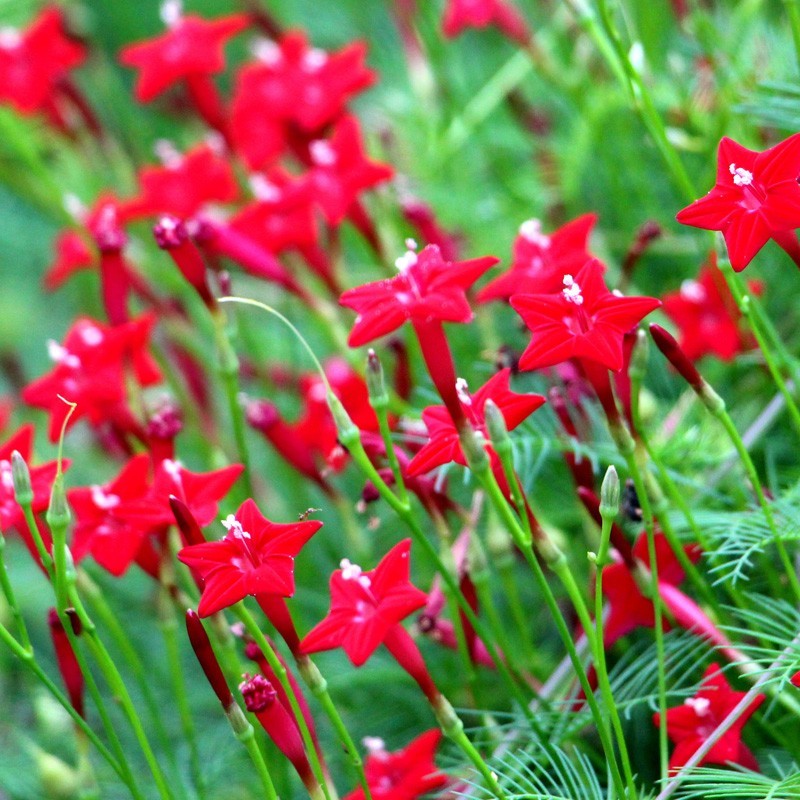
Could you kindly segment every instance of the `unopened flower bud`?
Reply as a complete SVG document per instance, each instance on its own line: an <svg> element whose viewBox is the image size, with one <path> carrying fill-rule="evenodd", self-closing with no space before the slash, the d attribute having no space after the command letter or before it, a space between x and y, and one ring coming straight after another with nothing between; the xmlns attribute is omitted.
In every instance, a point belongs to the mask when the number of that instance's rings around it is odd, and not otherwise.
<svg viewBox="0 0 800 800"><path fill-rule="evenodd" d="M233 697L215 654L207 633L196 611L189 609L186 613L186 627L192 647L206 677L230 719L230 710L234 707L238 708L234 702Z"/></svg>
<svg viewBox="0 0 800 800"><path fill-rule="evenodd" d="M636 339L631 356L629 371L629 375L631 380L640 382L644 379L647 368L649 349L649 343L648 338L644 330L639 328L636 333Z"/></svg>
<svg viewBox="0 0 800 800"><path fill-rule="evenodd" d="M326 397L328 406L333 417L337 430L339 440L344 447L348 448L354 444L359 438L359 431L357 426L353 422L341 401L329 390Z"/></svg>
<svg viewBox="0 0 800 800"><path fill-rule="evenodd" d="M46 514L46 521L48 525L53 531L62 530L66 530L70 523L71 517L66 495L63 474L59 472L56 476L53 485L50 497L50 502Z"/></svg>
<svg viewBox="0 0 800 800"><path fill-rule="evenodd" d="M495 402L491 399L487 399L484 406L484 413L486 428L492 444L497 452L502 455L510 452L512 445L505 419L501 411Z"/></svg>
<svg viewBox="0 0 800 800"><path fill-rule="evenodd" d="M21 454L15 450L11 456L11 471L15 496L17 503L22 506L30 505L33 501L33 493L29 469L27 464Z"/></svg>
<svg viewBox="0 0 800 800"><path fill-rule="evenodd" d="M388 406L389 400L385 385L384 373L382 365L377 355L371 347L368 352L367 364L366 379L370 403L375 410L384 409Z"/></svg>
<svg viewBox="0 0 800 800"><path fill-rule="evenodd" d="M252 713L258 713L265 710L274 703L277 697L277 692L270 681L264 676L259 674L252 676L246 674L243 682L238 685L247 710Z"/></svg>
<svg viewBox="0 0 800 800"><path fill-rule="evenodd" d="M460 443L470 470L477 474L482 473L489 469L489 458L485 448L485 440L482 434L468 426L464 426L459 433Z"/></svg>
<svg viewBox="0 0 800 800"><path fill-rule="evenodd" d="M612 465L608 467L602 482L601 489L600 513L603 518L615 519L619 510L621 491L619 477L615 467Z"/></svg>

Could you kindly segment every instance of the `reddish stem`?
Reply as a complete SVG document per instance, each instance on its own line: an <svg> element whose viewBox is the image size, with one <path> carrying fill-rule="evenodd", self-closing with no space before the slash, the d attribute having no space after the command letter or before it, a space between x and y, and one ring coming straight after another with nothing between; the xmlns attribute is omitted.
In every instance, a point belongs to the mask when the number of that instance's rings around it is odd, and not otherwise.
<svg viewBox="0 0 800 800"><path fill-rule="evenodd" d="M212 128L221 134L229 148L234 149L230 136L226 111L221 97L210 76L205 74L195 74L186 77L185 82L188 93L193 104L200 117Z"/></svg>

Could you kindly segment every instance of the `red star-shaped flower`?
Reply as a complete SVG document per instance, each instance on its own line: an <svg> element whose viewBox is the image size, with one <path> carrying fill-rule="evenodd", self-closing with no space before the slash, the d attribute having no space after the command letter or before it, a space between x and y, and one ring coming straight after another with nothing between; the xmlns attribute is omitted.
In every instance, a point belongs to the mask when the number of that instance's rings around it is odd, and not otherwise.
<svg viewBox="0 0 800 800"><path fill-rule="evenodd" d="M354 116L345 116L337 124L330 139L316 139L309 144L309 155L313 166L308 176L313 188L315 202L319 204L328 223L332 225L340 224L361 192L389 179L394 175L390 166L369 161L365 157L359 124Z"/></svg>
<svg viewBox="0 0 800 800"><path fill-rule="evenodd" d="M392 278L370 283L347 291L341 295L340 304L356 311L358 315L347 343L353 347L360 346L397 329L407 320L454 322L468 323L474 316L466 297L466 291L484 272L500 260L491 256L460 262L443 261L439 247L430 244L418 254L410 250L396 261L400 273Z"/></svg>
<svg viewBox="0 0 800 800"><path fill-rule="evenodd" d="M687 763L729 713L744 697L746 693L733 691L718 665L712 663L705 672L701 687L695 696L686 700L683 705L667 709L667 733L676 746L669 763L670 770L677 770ZM740 740L744 725L765 699L765 695L761 694L755 697L753 701L699 762L698 766L709 764L726 765L730 763L740 764L748 769L757 771L759 767L752 753ZM656 712L653 718L654 724L660 725L660 714Z"/></svg>
<svg viewBox="0 0 800 800"><path fill-rule="evenodd" d="M494 24L510 39L524 45L528 44L531 35L525 19L516 7L505 0L449 0L442 23L444 35L450 38L458 36L467 28L485 28Z"/></svg>
<svg viewBox="0 0 800 800"><path fill-rule="evenodd" d="M740 329L739 322L741 315L724 277L716 262L716 257L713 253L700 271L697 280L687 280L683 282L679 291L667 294L663 300L664 311L680 329L680 346L688 358L694 361L707 354L713 354L724 360L732 360L737 354L753 345ZM762 290L761 283L750 281L749 289L759 295Z"/></svg>
<svg viewBox="0 0 800 800"><path fill-rule="evenodd" d="M533 334L533 339L520 359L520 367L527 370L555 365L570 358L583 358L597 362L614 371L623 367L623 336L646 315L661 305L659 300L647 297L623 297L609 291L604 284L601 264L596 260L589 260L574 276L566 274L563 278L563 291L554 295L514 295L510 302Z"/></svg>
<svg viewBox="0 0 800 800"><path fill-rule="evenodd" d="M366 45L358 41L333 54L309 46L305 33L292 30L275 43L264 39L256 48L257 62L245 67L238 73L232 106L231 128L234 143L252 169L262 169L279 156L290 139L307 140L322 134L325 127L341 116L350 98L373 83L376 75L365 66Z"/></svg>
<svg viewBox="0 0 800 800"><path fill-rule="evenodd" d="M150 490L151 462L148 454L141 454L129 460L114 480L102 486L80 487L68 491L67 496L76 518L71 548L76 561L91 554L95 561L115 576L123 575L134 560L144 538L153 527L163 523L164 513L160 503L148 498ZM125 513L130 508L130 517Z"/></svg>
<svg viewBox="0 0 800 800"><path fill-rule="evenodd" d="M28 114L45 109L51 103L58 83L69 70L79 65L85 60L86 51L84 46L72 40L65 34L62 13L59 8L51 6L44 9L25 31L4 28L0 33L0 101L8 101L19 113Z"/></svg>
<svg viewBox="0 0 800 800"><path fill-rule="evenodd" d="M477 295L477 301L484 302L500 299L507 300L514 294L545 294L561 292L564 274L575 274L592 256L588 250L588 239L597 220L596 214L586 214L568 223L549 235L542 232L540 220L530 219L521 225L513 246L513 260L510 270L487 284Z"/></svg>
<svg viewBox="0 0 800 800"><path fill-rule="evenodd" d="M464 413L473 428L488 439L484 415L485 402L490 399L496 404L502 413L509 431L514 429L545 402L545 398L536 394L518 394L510 391L509 384L511 370L507 367L496 374L471 396L463 385L459 393ZM422 417L429 434L429 440L415 456L408 467L409 475L415 475L425 473L438 466L451 462L466 465L457 430L450 415L445 406L432 406L423 410Z"/></svg>
<svg viewBox="0 0 800 800"><path fill-rule="evenodd" d="M181 550L177 557L198 573L204 580L203 592L197 613L202 617L213 614L251 595L267 594L290 598L294 593L294 558L312 535L318 531L323 523L310 520L286 524L272 523L261 514L253 500L247 499L234 515L229 515L223 523L228 532L222 540L189 546Z"/></svg>
<svg viewBox="0 0 800 800"><path fill-rule="evenodd" d="M62 345L52 341L48 343L49 353L56 364L53 370L25 387L22 393L23 400L31 406L47 409L50 413L49 434L51 441L56 441L69 409L67 405L59 399L59 395L78 405L69 420L69 427L85 415L94 426L107 421L118 423L126 429L132 415L127 406L126 374L130 365L134 377L142 387L159 382L161 378L157 365L148 351L150 334L156 317L145 315L126 324L110 327L89 318L78 319L68 333Z"/></svg>
<svg viewBox="0 0 800 800"><path fill-rule="evenodd" d="M310 653L342 647L355 666L361 666L384 640L388 633L407 616L426 604L427 595L412 585L409 579L409 561L411 540L402 541L390 550L374 570L363 572L361 568L345 559L330 578L331 606L327 617L308 633L301 643L302 652Z"/></svg>
<svg viewBox="0 0 800 800"><path fill-rule="evenodd" d="M213 20L207 20L197 15L176 13L167 32L160 36L124 47L120 54L120 63L139 70L134 91L137 101L148 102L179 81L222 72L225 67L224 48L226 41L248 27L248 18L244 15L233 15Z"/></svg>
<svg viewBox="0 0 800 800"><path fill-rule="evenodd" d="M715 186L709 193L678 213L677 220L684 224L704 229L723 232L731 264L736 271L742 271L771 237L800 227L800 187L797 181L800 174L800 134L796 134L764 152L751 151L726 137L721 140L718 151L717 177Z"/></svg>
<svg viewBox="0 0 800 800"><path fill-rule="evenodd" d="M130 204L136 205L139 214L171 214L184 219L194 216L206 204L212 202L228 203L236 199L239 192L231 164L209 144L202 144L183 154L165 148L163 166L151 166L143 168L139 174L140 196Z"/></svg>
<svg viewBox="0 0 800 800"><path fill-rule="evenodd" d="M364 764L365 775L373 798L377 800L416 800L443 787L448 781L447 776L438 770L433 759L442 735L440 730L430 730L417 737L404 748L394 752L388 752L381 739L367 738L364 742L369 751ZM364 790L359 788L345 796L344 800L364 800Z"/></svg>

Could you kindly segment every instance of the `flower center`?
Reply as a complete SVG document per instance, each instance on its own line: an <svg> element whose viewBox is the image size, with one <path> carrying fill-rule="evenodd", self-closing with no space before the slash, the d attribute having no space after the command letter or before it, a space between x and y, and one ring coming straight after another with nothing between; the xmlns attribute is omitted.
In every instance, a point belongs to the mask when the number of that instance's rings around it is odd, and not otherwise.
<svg viewBox="0 0 800 800"><path fill-rule="evenodd" d="M568 274L563 277L563 284L565 288L562 290L562 294L567 301L577 306L583 305L584 299L580 285L575 281L572 275Z"/></svg>
<svg viewBox="0 0 800 800"><path fill-rule="evenodd" d="M91 497L92 501L97 508L104 510L111 510L120 504L120 499L118 495L107 493L100 485L93 485L91 488Z"/></svg>
<svg viewBox="0 0 800 800"><path fill-rule="evenodd" d="M47 345L48 354L52 361L77 370L81 365L80 359L54 340L48 340Z"/></svg>
<svg viewBox="0 0 800 800"><path fill-rule="evenodd" d="M351 562L346 558L341 560L340 564L341 574L343 579L349 581L356 581L363 589L368 590L371 585L371 581L369 577L363 574L362 568L358 565Z"/></svg>
<svg viewBox="0 0 800 800"><path fill-rule="evenodd" d="M472 399L468 387L467 381L463 378L457 378L455 386L457 395L459 399L465 406L472 406Z"/></svg>
<svg viewBox="0 0 800 800"><path fill-rule="evenodd" d="M729 165L729 171L733 177L733 181L736 186L742 187L751 185L753 181L753 173L741 167L737 167L734 162Z"/></svg>
<svg viewBox="0 0 800 800"><path fill-rule="evenodd" d="M529 219L521 224L519 230L519 234L527 241L543 250L549 249L551 242L550 237L542 233L541 221L537 219Z"/></svg>
<svg viewBox="0 0 800 800"><path fill-rule="evenodd" d="M330 143L324 140L314 140L309 146L311 158L315 165L325 167L329 167L335 165L337 160L337 155Z"/></svg>
<svg viewBox="0 0 800 800"><path fill-rule="evenodd" d="M687 698L684 704L693 709L697 716L701 718L708 716L710 712L710 700L707 698Z"/></svg>

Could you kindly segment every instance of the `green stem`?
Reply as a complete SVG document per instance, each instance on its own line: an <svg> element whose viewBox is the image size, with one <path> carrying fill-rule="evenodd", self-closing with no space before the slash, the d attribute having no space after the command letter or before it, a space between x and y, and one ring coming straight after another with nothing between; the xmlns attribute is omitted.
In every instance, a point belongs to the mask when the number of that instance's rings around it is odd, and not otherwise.
<svg viewBox="0 0 800 800"><path fill-rule="evenodd" d="M626 796L625 786L607 724L588 679L584 665L576 649L573 638L556 599L532 547L532 543L504 496L493 474L487 457L479 463L470 464L470 468L486 491L488 496L503 520L508 530L530 567L571 661L596 725L618 795L621 799ZM536 541L548 565L561 581L573 604L591 645L593 633L593 627L583 598L572 575L566 557L549 542ZM632 785L632 774L627 784Z"/></svg>
<svg viewBox="0 0 800 800"><path fill-rule="evenodd" d="M463 728L463 723L445 697L440 693L434 707L434 711L444 734L454 742L469 759L481 775L490 791L499 800L506 800L506 795L498 783L496 775L491 771L479 752L466 735Z"/></svg>
<svg viewBox="0 0 800 800"><path fill-rule="evenodd" d="M264 757L256 741L254 729L238 705L234 702L225 712L234 731L236 738L244 745L260 779L266 800L279 800Z"/></svg>
<svg viewBox="0 0 800 800"><path fill-rule="evenodd" d="M321 703L326 714L330 720L346 752L364 794L365 800L372 800L371 790L365 774L361 757L357 747L345 725L327 689L327 682L309 657L303 656L297 660L299 670L304 681Z"/></svg>
<svg viewBox="0 0 800 800"><path fill-rule="evenodd" d="M260 649L285 691L288 698L292 712L297 723L314 776L327 800L332 800L324 777L324 773L311 735L285 667L264 635L242 601L232 608Z"/></svg>
<svg viewBox="0 0 800 800"><path fill-rule="evenodd" d="M789 355L786 354L782 343L774 331L768 329L772 342L768 342L762 326L766 321L755 300L742 284L737 274L730 268L725 270L727 282L742 314L747 320L761 352L768 370L772 378L784 399L796 432L800 436L800 411L782 375L774 357L774 351L777 350L785 364L790 365Z"/></svg>
<svg viewBox="0 0 800 800"><path fill-rule="evenodd" d="M0 639L21 662L26 668L30 670L39 681L70 716L75 724L119 777L128 787L133 797L142 800L143 796L136 786L132 781L132 777L121 765L73 706L67 697L55 684L35 660L33 652L22 646L0 622Z"/></svg>
<svg viewBox="0 0 800 800"><path fill-rule="evenodd" d="M795 53L798 64L798 68L800 68L800 2L797 0L783 0L786 10L791 30Z"/></svg>
<svg viewBox="0 0 800 800"><path fill-rule="evenodd" d="M4 553L6 541L2 531L0 531L0 587L9 605L21 643L24 649L29 652L33 651L27 628L5 566Z"/></svg>
<svg viewBox="0 0 800 800"><path fill-rule="evenodd" d="M218 352L219 364L219 372L222 379L227 400L239 460L245 466L242 475L247 496L252 497L254 493L250 468L250 460L247 442L244 412L239 401L239 360L231 344L226 327L226 319L223 311L218 311L212 314L216 344Z"/></svg>

